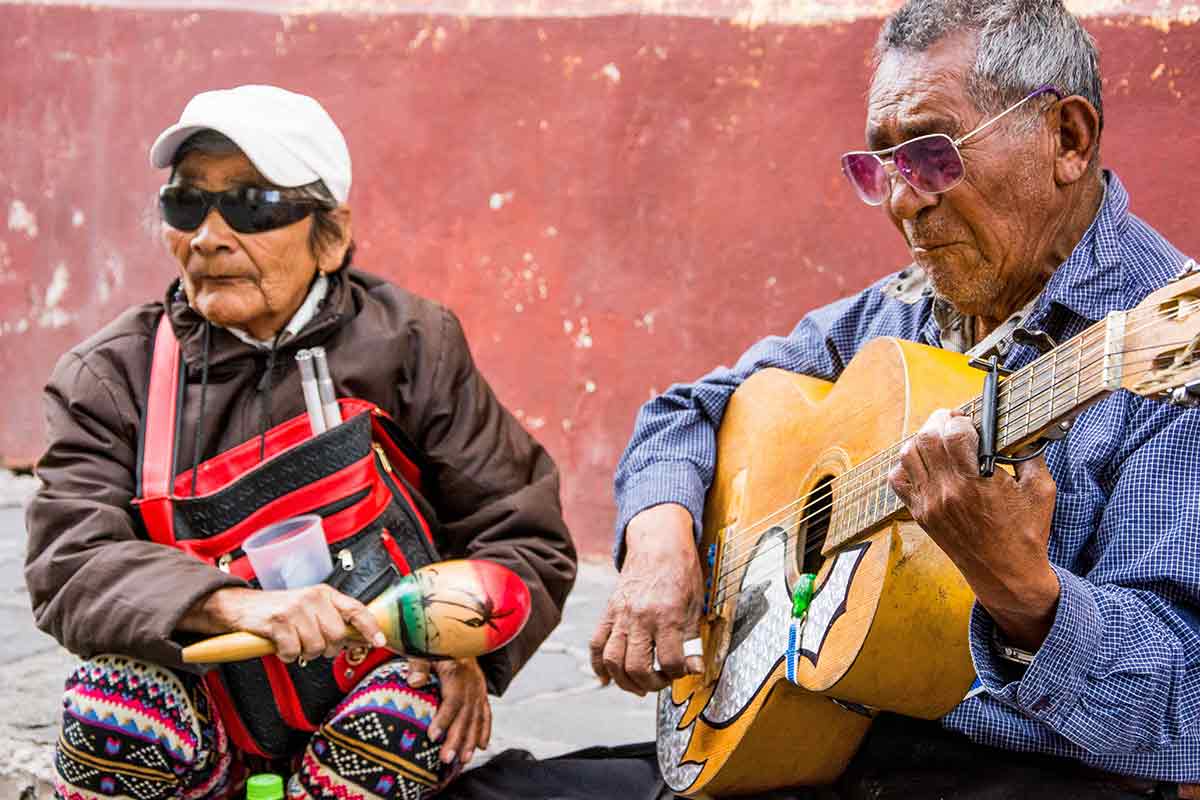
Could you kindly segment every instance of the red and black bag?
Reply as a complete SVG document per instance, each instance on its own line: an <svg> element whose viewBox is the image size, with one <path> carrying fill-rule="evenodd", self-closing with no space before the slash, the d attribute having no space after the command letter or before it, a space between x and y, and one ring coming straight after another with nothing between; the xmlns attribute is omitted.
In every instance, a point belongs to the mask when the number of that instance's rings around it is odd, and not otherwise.
<svg viewBox="0 0 1200 800"><path fill-rule="evenodd" d="M191 471L173 475L186 370L170 322L165 315L158 325L139 451L139 486L136 504L151 540L177 548L259 586L240 544L253 533L274 522L308 512L321 515L335 570L325 582L366 603L400 575L440 559L434 546L436 520L415 500L421 484L415 449L384 410L362 399L339 399L344 423L314 437L305 413L196 466L195 493ZM297 751L345 695L372 669L395 655L388 650L364 647L302 665L286 664L274 656L223 665L206 673L204 681L235 745L243 751L271 758Z"/></svg>

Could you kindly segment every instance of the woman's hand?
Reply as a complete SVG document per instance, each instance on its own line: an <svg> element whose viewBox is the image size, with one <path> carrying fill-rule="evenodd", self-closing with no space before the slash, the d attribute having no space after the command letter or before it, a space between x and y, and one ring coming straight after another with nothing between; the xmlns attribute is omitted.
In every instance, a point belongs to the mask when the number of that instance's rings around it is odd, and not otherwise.
<svg viewBox="0 0 1200 800"><path fill-rule="evenodd" d="M492 724L492 714L483 672L474 658L434 661L431 666L441 684L441 701L437 712L428 730L430 741L439 741L446 734L439 756L444 764L452 763L457 755L461 764L466 765L472 759L476 749L486 749L489 744ZM423 659L410 658L407 682L411 687L418 688L428 683L431 663Z"/></svg>
<svg viewBox="0 0 1200 800"><path fill-rule="evenodd" d="M222 633L241 630L272 640L279 659L287 663L302 658L309 661L321 656L335 657L344 644L362 640L381 647L387 642L382 629L365 605L325 584L318 584L300 589L277 591L263 591L239 587L227 587L218 590L196 604L181 619L178 629L201 633Z"/></svg>

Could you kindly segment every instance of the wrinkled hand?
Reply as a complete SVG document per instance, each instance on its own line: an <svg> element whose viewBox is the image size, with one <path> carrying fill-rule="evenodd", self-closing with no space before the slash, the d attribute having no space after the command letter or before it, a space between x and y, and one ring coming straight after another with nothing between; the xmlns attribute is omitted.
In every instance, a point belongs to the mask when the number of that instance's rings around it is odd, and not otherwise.
<svg viewBox="0 0 1200 800"><path fill-rule="evenodd" d="M434 661L431 667L436 674L441 688L441 702L428 731L429 740L437 742L446 734L439 755L443 763L450 764L457 755L462 766L469 763L477 749L486 749L489 743L492 725L492 713L484 675L475 658ZM416 689L429 683L431 662L423 659L409 658L408 684Z"/></svg>
<svg viewBox="0 0 1200 800"><path fill-rule="evenodd" d="M1047 548L1056 494L1054 481L1041 458L1017 464L1015 477L1000 469L990 478L980 477L978 463L978 435L972 422L960 411L938 410L901 450L899 463L889 475L889 483L915 519L961 571L982 605L987 609L1011 643L1036 651L1052 625L1059 594L1059 584L1048 558Z"/></svg>
<svg viewBox="0 0 1200 800"><path fill-rule="evenodd" d="M282 591L263 591L239 587L227 587L218 590L195 605L181 620L179 628L203 633L221 633L238 630L245 631L270 639L274 643L277 655L282 661L311 660L321 656L335 657L344 645L366 641L382 647L386 640L382 629L365 605L325 584Z"/></svg>
<svg viewBox="0 0 1200 800"><path fill-rule="evenodd" d="M626 529L626 558L614 592L590 644L592 668L604 684L614 680L621 689L640 695L662 689L672 680L704 671L700 656L683 657L683 641L697 636L703 592L702 577L690 513L678 504L662 504L642 511L631 520ZM656 652L661 670L653 668Z"/></svg>

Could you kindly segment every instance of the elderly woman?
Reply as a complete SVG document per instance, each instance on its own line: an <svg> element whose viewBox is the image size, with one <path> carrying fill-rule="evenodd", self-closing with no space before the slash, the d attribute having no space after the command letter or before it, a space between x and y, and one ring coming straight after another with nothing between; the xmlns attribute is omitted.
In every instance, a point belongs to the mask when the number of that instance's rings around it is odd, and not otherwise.
<svg viewBox="0 0 1200 800"><path fill-rule="evenodd" d="M265 769L290 775L289 798L417 798L431 795L490 738L489 691L500 692L556 624L575 573L575 553L560 513L557 470L547 454L500 404L473 363L459 322L446 308L351 268L350 155L339 129L316 100L273 87L244 86L197 95L152 146L151 160L171 173L159 196L163 240L179 271L162 300L132 308L59 360L46 391L49 446L37 469L43 485L29 509L26 576L39 626L85 660L68 679L56 766L61 797L218 798L238 796L248 774ZM424 662L353 644L382 642L380 628L362 603L369 595L360 581L263 592L238 547L256 521L282 504L293 514L316 511L354 546L334 551L353 578L358 563L403 563L425 552L495 561L516 571L533 595L531 620L511 645L478 659ZM314 345L324 346L348 422L318 437L288 420L307 421L295 354ZM181 659L181 646L197 637L244 630L272 640L278 654L238 668L193 672ZM365 457L337 467L354 436L364 437ZM335 489L360 474L365 488L342 496Z"/></svg>

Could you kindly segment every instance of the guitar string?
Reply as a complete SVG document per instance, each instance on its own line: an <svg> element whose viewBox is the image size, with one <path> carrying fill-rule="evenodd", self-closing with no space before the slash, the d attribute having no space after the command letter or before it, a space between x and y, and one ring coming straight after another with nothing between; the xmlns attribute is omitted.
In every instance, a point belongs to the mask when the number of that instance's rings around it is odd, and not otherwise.
<svg viewBox="0 0 1200 800"><path fill-rule="evenodd" d="M792 515L786 521L764 528L764 532L772 527L788 528L797 527L794 533L785 535L779 542L752 553L751 557L739 563L726 568L724 564L721 572L717 579L717 584L714 590L717 598L713 605L718 604L737 592L730 593L729 587L737 582L738 573L745 567L761 556L771 552L781 546L785 547L798 539L799 527L829 509L829 505L797 521L792 521L798 515L804 513L805 509ZM806 544L805 551L808 555L819 547L823 548L826 542L818 541L810 545ZM1134 375L1154 371L1148 368L1128 373ZM873 525L885 521L886 517L875 520ZM840 502L844 499L840 497L834 499L833 504ZM1095 383L1096 388L1102 386L1102 377L1099 382ZM899 507L887 515L898 512ZM845 540L855 538L851 536Z"/></svg>
<svg viewBox="0 0 1200 800"><path fill-rule="evenodd" d="M1062 385L1053 379L1046 387L1033 392L1029 389L1038 385L1040 376L1038 368L1017 372L1006 381L1009 390L1007 399L1012 400L1012 389L1025 387L1027 396L1001 410L1006 415L1006 424L1002 426L1000 431L1003 435L1018 422L1007 422L1008 417L1014 419L1018 409L1031 403L1033 398L1041 395L1046 391L1056 390ZM857 494L854 479L849 484L842 482L849 476L857 477L859 483L865 482L871 484L876 484L875 470L879 467L880 458L892 459L897 445L893 445L861 463L848 473L839 477L838 487L844 490L835 501L844 501ZM1097 340L1100 333L1107 333L1104 324L1096 325L1084 332L1074 340L1075 344L1071 349L1066 347L1049 363L1035 362L1034 366L1040 363L1042 367L1051 366L1056 369L1059 356L1065 355L1069 359L1073 354L1078 362L1082 362L1084 352L1090 351L1103 342L1097 341L1088 341L1089 337ZM791 507L808 500L820 487L790 504L769 514L757 523L748 527L739 538L754 537L767 527L764 523L768 522ZM1077 366L1072 375L1078 376L1096 364L1099 360L1091 360L1085 365ZM972 417L981 403L981 398L976 397L968 404ZM1161 312L1156 308L1148 311L1158 312L1157 316L1165 317L1174 315L1173 311ZM1027 420L1035 417L1027 411L1025 419L1020 424L1027 424ZM1159 344L1151 348L1135 348L1139 349L1155 349L1170 345ZM1145 321L1151 325L1158 321L1153 319ZM1126 336L1138 331L1129 329ZM1077 383L1077 391L1081 386L1081 377ZM1039 409L1039 413L1045 407L1044 403ZM1141 328L1147 327L1144 323ZM817 513L823 510L818 508Z"/></svg>
<svg viewBox="0 0 1200 800"><path fill-rule="evenodd" d="M895 495L883 480L894 466L904 442L893 445L865 461L849 473L839 476L832 487L825 485L830 494L825 505L807 506L801 511L808 512L807 521L828 512L832 518L831 525L836 531L838 523L836 506L841 509L860 509L872 521L881 521L899 509ZM765 526L759 526L758 530L748 529L737 534L726 543L727 552L722 560L724 564L734 560L733 570L741 567L737 559L743 555L742 544L749 543L751 550ZM1039 403L1036 412L1027 411L1021 423L1028 430L1028 419L1038 419L1047 408L1052 408L1046 420L1053 419L1059 403L1066 399L1056 393L1045 403ZM1031 399L1054 390L1053 386L1033 392L1026 392L1027 396L1010 411L1015 414L1018 407L1031 405ZM777 522L790 527L797 512ZM881 517L875 510L881 506L885 512ZM1027 383L1027 388L1037 384L1035 380ZM1068 399L1068 410L1076 403ZM804 500L816 493L812 491Z"/></svg>
<svg viewBox="0 0 1200 800"><path fill-rule="evenodd" d="M875 479L872 474L881 460L890 465L896 452L908 439L904 439L866 459L851 470L838 477L836 488L843 490L837 500L848 500L857 494L856 490L866 483L873 483ZM821 489L815 489L792 503L768 515L754 525L748 526L744 533L753 538L770 526L766 524L773 517L793 506L806 501ZM1056 385L1052 384L1029 395L1005 411L1012 413L1022 406L1030 404L1033 399L1053 389ZM972 403L972 412L980 402L977 397ZM1078 369L1090 368L1097 361L1089 361L1087 365ZM743 537L739 536L727 541L727 545Z"/></svg>
<svg viewBox="0 0 1200 800"><path fill-rule="evenodd" d="M1073 340L1077 358L1081 362L1083 350L1098 346L1105 346L1107 341L1107 329L1105 323L1101 322L1090 327ZM1144 312L1152 312L1151 319L1145 320L1141 326L1133 330L1127 330L1124 336L1129 336L1157 323L1160 320L1152 318L1156 316L1163 318L1174 316L1176 311L1163 311L1157 307L1148 309L1135 309L1126 315L1127 322L1130 317L1142 316ZM805 502L820 489L815 489L806 495L781 508L777 509L747 528L747 532L757 528L756 535L770 526L765 524L770 518L786 511L789 507ZM1018 385L1013 383L1016 378L1028 376L1024 383L1028 385L1037 380L1037 369L1032 369L1040 363L1044 368L1047 364L1039 360L1013 374L1002 384L1002 388ZM853 474L864 474L866 467L870 466L882 456L888 455L890 450L908 440L904 440L870 457L839 478L844 478ZM1099 359L1090 360L1086 365L1077 365L1074 372L1076 376L1110 354L1106 354ZM977 396L967 404L972 415L982 403L982 398ZM1053 380L1050 384L1022 402L1026 402L1048 390L1056 388L1059 384ZM1106 339L1088 344L1083 341L1093 334L1098 335L1104 334ZM1009 424L1006 420L998 433L1007 432ZM1072 343L1068 343L1059 348L1065 352ZM1171 345L1160 345L1149 348L1136 348L1139 349L1153 349ZM1018 403L1011 409L1005 409L1010 413L1022 403ZM1057 355L1052 361L1056 367ZM960 410L969 410L960 406ZM1002 395L1001 400L1008 399ZM1113 355L1120 355L1123 353L1114 353ZM864 478L869 482L870 478Z"/></svg>
<svg viewBox="0 0 1200 800"><path fill-rule="evenodd" d="M903 441L888 448L863 462L852 471L861 476L861 480L857 481L860 485L856 486L854 481L844 486L838 485L843 491L831 499L828 505L815 508L801 523L809 520L839 504L843 507L856 504L866 494L877 493L882 489L878 479L884 476L874 474L877 466L870 464L883 456L891 458ZM1081 376L1104 359L1095 359L1076 369L1071 374L1078 378L1076 385L1076 392L1084 396L1103 385L1103 369L1096 375L1094 370L1086 379ZM1017 382L1017 387L1024 386L1028 394L1007 411L1011 414L1013 409L1030 404L1031 399L1048 391L1055 391L1063 385L1056 381L1035 392L1027 391L1038 385L1038 376L1036 369L1022 376L1024 380ZM771 526L760 523L741 532L727 542L725 546L730 546L729 553L722 561L727 563L730 558L736 559L740 555L739 546L746 541L754 542L760 534ZM1071 349L1073 353L1065 347L1060 355L1065 355L1069 360L1073 355L1082 362L1083 353L1095 347L1095 343L1088 343L1084 341L1085 336L1093 330L1088 330L1077 339L1079 343ZM1111 354L1106 354L1104 357L1126 354L1148 349L1158 349L1175 346L1188 346L1193 340L1189 340L1130 349ZM1049 407L1050 411L1047 421L1054 418L1056 406L1060 400L1065 400L1066 396L1059 398L1056 393L1048 402L1039 405L1038 414ZM818 491L825 488L826 484L785 507L776 511L764 518L764 523L787 509L807 500ZM748 562L742 562L731 567L727 570L723 569L719 578L718 591L723 591L724 578L732 571L737 571ZM796 514L790 514L781 527L792 527ZM1029 431L1028 420L1039 418L1027 412L1023 423ZM1071 398L1065 410L1069 410L1077 402L1076 398ZM979 397L970 404L972 414L979 403ZM885 506L892 502L890 497L886 495L882 499ZM877 521L881 521L899 508L890 511ZM1125 362L1126 368L1137 362ZM1167 312L1162 316L1171 316L1175 312ZM1005 428L1015 427L1015 422ZM805 507L799 514L809 510ZM1149 367L1141 372L1151 371ZM1057 357L1051 361L1058 362ZM869 465L871 469L863 469ZM1018 372L1013 377L1022 374ZM889 495L893 496L889 488ZM1131 376L1136 373L1129 372Z"/></svg>
<svg viewBox="0 0 1200 800"><path fill-rule="evenodd" d="M1065 413L1077 406L1080 393L1087 399L1089 393L1099 389L1103 382L1103 369L1098 374L1090 369L1099 359L1074 368L1065 381L1054 379L1042 388L1034 390L1039 385L1041 376L1038 370L1014 375L1010 382L1009 401L1013 392L1023 388L1026 396L999 410L1012 421L1000 426L1001 441L1006 447L1005 436L1018 425L1023 426L1021 436L1032 430L1041 429L1058 414L1059 401L1066 401ZM828 510L833 505L856 507L872 494L879 494L878 502L872 498L863 510L868 511L867 518L873 522L881 521L900 508L887 508L895 503L894 493L879 479L884 478L884 469L890 471L902 442L886 449L861 463L848 473L837 477L834 489L841 489L830 500L829 505L815 507L809 517L814 517ZM1065 348L1048 365L1055 375L1060 355L1068 362L1074 354L1076 362L1082 362L1084 353L1093 349L1094 345L1083 343L1080 336L1081 343L1073 348L1074 353ZM761 524L747 529L740 536L732 538L728 544L737 545L746 540L752 542L767 527ZM1113 356L1177 345L1194 348L1196 339L1136 348L1129 348ZM1071 377L1075 378L1075 398L1059 397L1058 391L1068 383ZM1038 404L1036 414L1029 409L1032 399L1048 392L1055 392L1048 402ZM798 503L794 502L766 516L765 522ZM827 488L826 484L805 495L797 502L804 502L818 491ZM970 404L972 417L980 404L980 398ZM737 557L738 550L730 546L730 554L723 561ZM1024 406L1026 410L1019 422L1017 418L1017 410ZM882 517L874 510L880 506L886 510ZM1040 415L1048 408L1049 412L1043 421ZM794 517L793 513L787 520L789 525ZM1127 362L1125 366L1132 366L1135 362ZM880 469L880 459L885 462Z"/></svg>
<svg viewBox="0 0 1200 800"><path fill-rule="evenodd" d="M817 508L800 520L795 519L799 514L803 514L809 510L805 508L770 526L764 526L758 535L772 527L790 528L799 526L813 519L829 510L832 506L840 503L845 504L856 494L836 496L829 505ZM723 567L718 579L717 592L721 592L722 597L727 596L728 582L726 578L738 572L745 566L755 559L753 557L727 567L725 565L731 557L735 558L738 556L727 556L721 560ZM1101 375L1088 380L1092 383L1088 388L1088 392L1103 385L1103 379ZM872 525L883 521L890 515L899 511L902 506L898 506L883 517L873 520ZM757 556L769 552L779 545L773 545L757 552ZM1135 372L1129 372L1130 376L1153 371L1148 368ZM798 532L790 536L788 541L780 543L785 545L790 543L791 538L798 538ZM879 488L874 486L870 488L870 492L877 492ZM756 544L758 539L752 537L752 542ZM812 552L812 548L806 547L806 552ZM844 541L854 538L854 536L848 536ZM826 542L822 541L819 546L824 547ZM862 493L858 491L857 496L862 497ZM1068 401L1068 409L1073 401ZM890 495L895 498L894 493Z"/></svg>
<svg viewBox="0 0 1200 800"><path fill-rule="evenodd" d="M774 544L752 553L751 557L732 565L727 565L728 557L722 560L722 570L717 579L718 583L715 589L717 599L714 604L718 604L737 592L730 593L731 586L737 583L742 569L758 558L782 546L786 547L799 538L799 526L818 516L828 509L818 509L817 511L794 522L795 517L804 512L799 512L771 527L779 527L785 529L796 527L795 531ZM805 553L809 554L818 549L823 549L827 542L819 539L805 545ZM879 524L895 513L899 512L904 507L900 504L886 515L875 520L871 524ZM854 538L870 528L865 528L860 532L846 538L839 545ZM839 497L834 502L841 502L843 498ZM1152 371L1147 369L1140 372ZM893 492L890 496L895 497Z"/></svg>
<svg viewBox="0 0 1200 800"><path fill-rule="evenodd" d="M774 516L787 510L787 506L772 512L762 519L748 527L749 530L760 526L768 521L770 517ZM855 472L868 466L877 456L872 456L854 467L850 472ZM1005 383L1000 385L1003 387L1007 384L1011 384L1012 380L1018 377L1026 374L1024 370L1020 370L1008 379ZM1090 333L1096 328L1102 326L1094 326L1083 333L1071 342L1078 342ZM971 401L970 405L973 411L975 407L981 403L980 398L976 397ZM793 505L797 503L803 502L809 498L806 496L801 498L788 505ZM1075 349L1079 350L1081 345L1075 343ZM1029 375L1035 375L1036 371L1030 371ZM1087 366L1091 366L1093 362L1089 362ZM903 444L903 440L897 443L898 444ZM1088 345L1089 348L1094 345ZM1080 370L1085 367L1079 367ZM816 492L814 491L810 495Z"/></svg>

